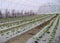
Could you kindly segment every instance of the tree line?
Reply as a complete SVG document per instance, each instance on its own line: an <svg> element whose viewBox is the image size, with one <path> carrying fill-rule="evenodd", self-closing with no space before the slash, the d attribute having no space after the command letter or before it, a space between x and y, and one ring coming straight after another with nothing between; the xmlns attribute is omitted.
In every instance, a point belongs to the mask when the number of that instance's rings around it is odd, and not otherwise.
<svg viewBox="0 0 60 43"><path fill-rule="evenodd" d="M4 14L0 9L0 18L4 18L13 17L17 17L29 15L32 16L30 15L35 15L35 14L32 10L29 12L22 12L24 11L18 12L20 11L15 12L15 10L12 10L11 12L7 10L6 9Z"/></svg>

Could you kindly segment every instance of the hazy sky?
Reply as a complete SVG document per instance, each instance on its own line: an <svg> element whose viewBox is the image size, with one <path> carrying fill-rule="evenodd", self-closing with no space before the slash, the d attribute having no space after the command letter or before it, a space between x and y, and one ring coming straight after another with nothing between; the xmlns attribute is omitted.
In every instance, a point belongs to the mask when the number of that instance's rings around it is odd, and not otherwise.
<svg viewBox="0 0 60 43"><path fill-rule="evenodd" d="M30 9L35 10L36 10L40 7L39 6L47 4L55 4L60 5L60 0L0 0L0 9L10 9L11 10L12 9L21 10L25 9L23 10L32 10Z"/></svg>

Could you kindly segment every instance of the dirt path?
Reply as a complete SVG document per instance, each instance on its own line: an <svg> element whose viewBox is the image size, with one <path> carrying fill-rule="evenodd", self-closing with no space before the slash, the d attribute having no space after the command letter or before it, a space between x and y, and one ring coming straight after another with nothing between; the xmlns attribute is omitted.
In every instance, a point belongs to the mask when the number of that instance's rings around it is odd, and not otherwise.
<svg viewBox="0 0 60 43"><path fill-rule="evenodd" d="M42 24L29 31L28 31L25 33L21 35L17 36L16 37L12 38L6 42L4 43L24 43L30 38L40 31L43 27L50 23L50 22L53 18L56 18L54 17L49 20L49 21L45 22Z"/></svg>

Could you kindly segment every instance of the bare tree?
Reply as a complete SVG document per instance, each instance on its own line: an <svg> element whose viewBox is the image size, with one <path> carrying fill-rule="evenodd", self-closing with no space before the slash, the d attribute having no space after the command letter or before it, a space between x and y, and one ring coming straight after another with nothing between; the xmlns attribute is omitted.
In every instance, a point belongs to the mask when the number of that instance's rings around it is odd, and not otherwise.
<svg viewBox="0 0 60 43"><path fill-rule="evenodd" d="M9 13L10 13L6 8L5 17L8 18L9 17Z"/></svg>
<svg viewBox="0 0 60 43"><path fill-rule="evenodd" d="M31 10L29 13L29 15L34 15L35 13Z"/></svg>
<svg viewBox="0 0 60 43"><path fill-rule="evenodd" d="M0 18L2 18L2 13L0 9Z"/></svg>
<svg viewBox="0 0 60 43"><path fill-rule="evenodd" d="M12 10L12 16L15 17L16 17L16 15L15 10Z"/></svg>

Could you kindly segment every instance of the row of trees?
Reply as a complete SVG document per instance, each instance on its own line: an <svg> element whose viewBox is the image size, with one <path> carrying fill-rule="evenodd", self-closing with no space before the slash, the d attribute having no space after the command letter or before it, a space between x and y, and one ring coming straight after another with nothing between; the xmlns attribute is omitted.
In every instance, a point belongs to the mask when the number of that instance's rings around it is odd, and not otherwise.
<svg viewBox="0 0 60 43"><path fill-rule="evenodd" d="M36 14L32 11L28 12L22 12L24 11L18 12L20 11L16 12L14 11L16 10L12 10L11 12L7 10L6 9L4 14L0 9L0 18L4 18L2 17L6 18L11 17L16 17L29 15L33 15Z"/></svg>

